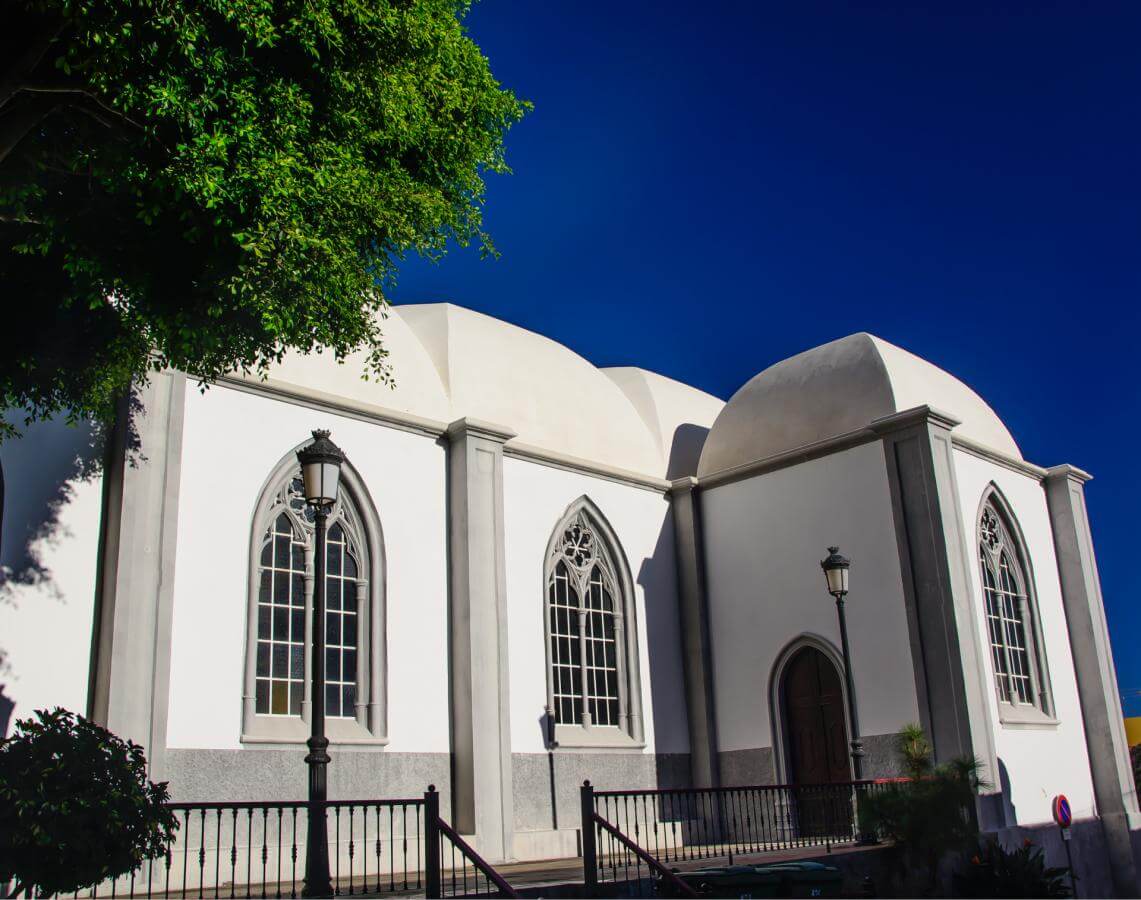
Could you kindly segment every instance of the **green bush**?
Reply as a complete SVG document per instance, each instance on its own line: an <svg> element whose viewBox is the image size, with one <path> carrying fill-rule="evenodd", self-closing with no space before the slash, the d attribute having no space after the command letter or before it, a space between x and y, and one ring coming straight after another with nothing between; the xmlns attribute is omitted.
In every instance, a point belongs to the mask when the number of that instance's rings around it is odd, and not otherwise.
<svg viewBox="0 0 1141 900"><path fill-rule="evenodd" d="M961 873L955 876L956 895L969 898L1059 898L1071 896L1066 868L1046 867L1043 850L1028 840L1017 850L1006 851L993 839L988 841L982 851L972 857Z"/></svg>
<svg viewBox="0 0 1141 900"><path fill-rule="evenodd" d="M972 758L960 758L938 766L934 764L930 745L919 725L908 725L899 733L897 747L907 778L904 782L885 785L864 797L860 805L861 827L891 841L898 879L907 889L928 894L937 888L940 865L949 857L970 852L977 846L978 830L975 812L975 797L981 785L980 764Z"/></svg>
<svg viewBox="0 0 1141 900"><path fill-rule="evenodd" d="M34 719L17 721L14 736L0 743L0 882L16 882L15 893L30 889L41 896L78 890L133 871L146 859L163 855L178 826L175 817L164 805L169 798L166 783L154 784L146 778L146 763L142 748L73 713L58 708L51 712L37 711Z"/></svg>

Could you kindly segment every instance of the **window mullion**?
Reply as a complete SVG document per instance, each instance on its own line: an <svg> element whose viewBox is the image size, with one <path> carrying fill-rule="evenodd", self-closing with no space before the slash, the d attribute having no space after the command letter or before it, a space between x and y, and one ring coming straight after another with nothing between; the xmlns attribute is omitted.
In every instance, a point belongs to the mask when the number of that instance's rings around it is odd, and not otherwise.
<svg viewBox="0 0 1141 900"><path fill-rule="evenodd" d="M584 579L580 574L578 581L578 623L580 650L581 701L582 705L581 720L584 727L590 727L592 723L589 700L590 694L588 687L587 645L586 630L587 617L586 590L589 590L589 578Z"/></svg>

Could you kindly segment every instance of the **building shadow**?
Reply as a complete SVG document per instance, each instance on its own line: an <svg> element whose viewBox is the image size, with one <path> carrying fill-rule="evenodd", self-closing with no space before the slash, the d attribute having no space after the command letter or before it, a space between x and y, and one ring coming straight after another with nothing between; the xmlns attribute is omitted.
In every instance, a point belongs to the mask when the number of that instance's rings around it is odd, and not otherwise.
<svg viewBox="0 0 1141 900"><path fill-rule="evenodd" d="M659 788L689 787L692 781L689 749L689 727L685 685L683 636L681 630L680 581L678 568L674 518L672 508L665 517L652 554L643 560L636 577L645 598L647 644L645 648L650 676L648 685L643 686L651 702L655 740L656 779ZM709 432L708 427L686 423L677 427L673 435L666 469L669 480L696 475L701 452Z"/></svg>

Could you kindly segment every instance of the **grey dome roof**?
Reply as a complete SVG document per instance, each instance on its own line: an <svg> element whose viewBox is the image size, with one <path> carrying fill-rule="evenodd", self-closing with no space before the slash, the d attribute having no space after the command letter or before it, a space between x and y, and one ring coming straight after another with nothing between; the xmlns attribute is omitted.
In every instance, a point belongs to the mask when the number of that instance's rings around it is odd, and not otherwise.
<svg viewBox="0 0 1141 900"><path fill-rule="evenodd" d="M745 465L866 427L875 419L926 404L961 421L954 433L1003 454L1021 460L1020 450L1000 418L972 389L938 367L886 341L866 333L857 333L812 349L772 365L746 383L726 404L713 426L702 450L698 473L700 477Z"/></svg>

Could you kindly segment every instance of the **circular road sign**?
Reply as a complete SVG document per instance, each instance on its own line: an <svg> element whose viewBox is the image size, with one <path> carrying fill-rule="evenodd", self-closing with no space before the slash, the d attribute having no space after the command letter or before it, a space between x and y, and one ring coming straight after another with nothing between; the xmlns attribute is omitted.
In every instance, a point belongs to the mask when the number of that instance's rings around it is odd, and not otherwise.
<svg viewBox="0 0 1141 900"><path fill-rule="evenodd" d="M1060 827L1065 828L1069 827L1072 822L1072 813L1069 801L1063 793L1055 797L1052 804L1053 816L1055 821Z"/></svg>

